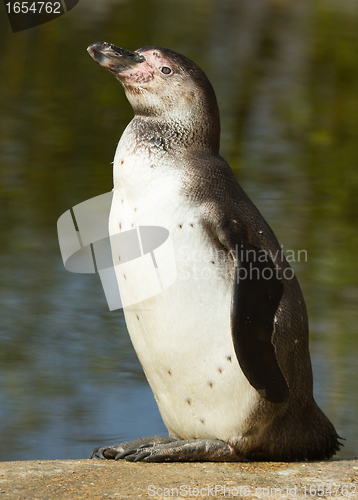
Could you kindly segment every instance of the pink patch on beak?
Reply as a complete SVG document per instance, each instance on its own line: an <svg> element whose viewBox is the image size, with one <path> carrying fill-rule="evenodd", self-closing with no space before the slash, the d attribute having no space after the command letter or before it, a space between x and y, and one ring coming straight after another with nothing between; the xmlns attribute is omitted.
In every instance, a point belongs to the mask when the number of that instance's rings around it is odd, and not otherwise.
<svg viewBox="0 0 358 500"><path fill-rule="evenodd" d="M146 60L144 62L132 69L123 72L116 75L119 80L123 80L125 84L126 82L134 82L138 83L150 81L153 77L153 73L149 70Z"/></svg>

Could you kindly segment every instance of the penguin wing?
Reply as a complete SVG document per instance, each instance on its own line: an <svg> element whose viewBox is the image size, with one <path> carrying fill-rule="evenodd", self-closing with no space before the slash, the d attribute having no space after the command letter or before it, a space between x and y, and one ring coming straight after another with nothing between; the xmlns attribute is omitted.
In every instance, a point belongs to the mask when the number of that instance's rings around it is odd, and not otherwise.
<svg viewBox="0 0 358 500"><path fill-rule="evenodd" d="M232 295L231 312L231 331L235 352L241 368L250 384L266 399L275 403L281 403L289 398L289 390L286 380L278 363L275 347L272 341L275 325L275 316L284 291L284 285L278 274L279 270L268 253L243 239L241 233L232 225L227 223L219 228L219 240L233 256L236 264Z"/></svg>
<svg viewBox="0 0 358 500"><path fill-rule="evenodd" d="M220 248L224 247L234 258L236 266L232 292L231 313L231 331L234 348L240 366L249 383L267 400L276 403L284 402L289 396L289 388L278 362L275 346L273 342L275 330L275 317L284 292L284 285L279 275L279 268L270 256L272 251L274 256L281 248L271 229L258 210L237 182L233 173L226 161L219 156L190 155L190 169L186 170L187 178L184 191L188 197L201 202L202 224L211 239L217 240Z"/></svg>

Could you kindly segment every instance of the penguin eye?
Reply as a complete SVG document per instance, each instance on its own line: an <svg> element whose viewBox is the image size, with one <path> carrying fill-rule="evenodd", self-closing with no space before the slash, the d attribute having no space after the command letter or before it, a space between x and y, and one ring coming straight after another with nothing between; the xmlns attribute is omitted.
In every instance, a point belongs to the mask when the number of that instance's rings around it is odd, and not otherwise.
<svg viewBox="0 0 358 500"><path fill-rule="evenodd" d="M161 72L166 75L170 75L168 74L172 73L172 71L170 67L164 66L161 68Z"/></svg>

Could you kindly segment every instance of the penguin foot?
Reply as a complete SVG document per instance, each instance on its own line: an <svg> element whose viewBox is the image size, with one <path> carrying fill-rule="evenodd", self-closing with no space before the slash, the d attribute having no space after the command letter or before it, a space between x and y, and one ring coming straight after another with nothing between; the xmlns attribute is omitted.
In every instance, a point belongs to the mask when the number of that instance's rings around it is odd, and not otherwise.
<svg viewBox="0 0 358 500"><path fill-rule="evenodd" d="M170 443L179 439L177 438L166 436L152 436L148 437L138 438L132 441L123 442L112 446L106 447L102 447L94 448L91 452L89 458L98 458L103 460L110 459L114 459L118 460L138 451L142 451L143 448L149 448L161 444Z"/></svg>
<svg viewBox="0 0 358 500"><path fill-rule="evenodd" d="M97 457L103 459L113 459L117 460L121 459L134 462L176 462L201 461L232 462L242 460L242 457L238 457L233 447L221 440L203 439L187 440L183 440L167 437L155 436L151 438L142 438L129 442L123 443L106 448L99 448L92 451L90 458Z"/></svg>

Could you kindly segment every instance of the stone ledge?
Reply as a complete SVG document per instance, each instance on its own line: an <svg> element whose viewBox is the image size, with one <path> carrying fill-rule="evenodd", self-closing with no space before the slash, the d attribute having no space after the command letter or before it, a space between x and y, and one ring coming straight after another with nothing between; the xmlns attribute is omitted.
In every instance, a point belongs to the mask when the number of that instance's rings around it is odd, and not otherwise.
<svg viewBox="0 0 358 500"><path fill-rule="evenodd" d="M222 498L257 498L284 499L289 498L306 499L311 498L358 499L358 460L334 460L325 462L265 463L181 463L153 464L91 460L56 460L52 461L31 461L1 462L0 467L0 499L32 500L55 499L146 499L181 498L191 499ZM319 488L321 484L325 489L324 493Z"/></svg>

